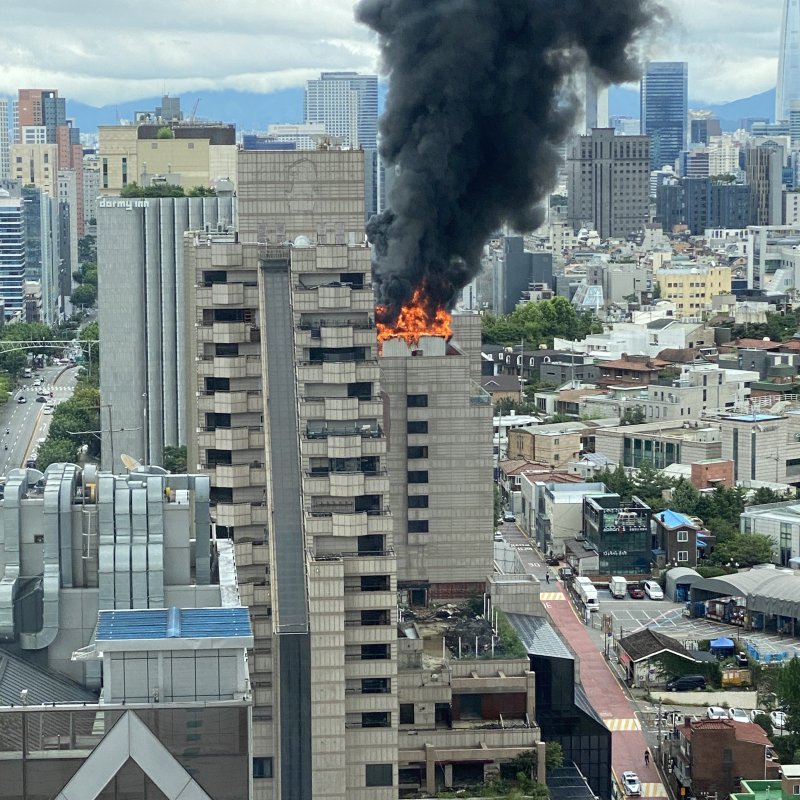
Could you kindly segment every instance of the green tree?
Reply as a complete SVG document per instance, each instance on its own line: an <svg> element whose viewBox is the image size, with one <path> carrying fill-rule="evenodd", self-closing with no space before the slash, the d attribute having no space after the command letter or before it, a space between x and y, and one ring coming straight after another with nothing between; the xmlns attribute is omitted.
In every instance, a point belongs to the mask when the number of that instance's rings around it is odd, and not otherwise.
<svg viewBox="0 0 800 800"><path fill-rule="evenodd" d="M712 565L724 565L738 563L740 567L748 567L763 563L771 563L773 559L773 546L772 541L769 537L758 534L736 533L723 541L716 544L714 551L709 559Z"/></svg>
<svg viewBox="0 0 800 800"><path fill-rule="evenodd" d="M777 670L775 682L775 689L780 705L785 711L787 717L786 728L790 733L796 737L800 735L800 659L792 658Z"/></svg>
<svg viewBox="0 0 800 800"><path fill-rule="evenodd" d="M207 186L198 185L191 188L187 193L188 196L193 197L211 197L216 196L217 193L215 189Z"/></svg>
<svg viewBox="0 0 800 800"><path fill-rule="evenodd" d="M157 131L156 138L159 139L174 139L174 134L172 130L169 126L163 126Z"/></svg>
<svg viewBox="0 0 800 800"><path fill-rule="evenodd" d="M78 286L72 291L71 300L72 303L77 306L92 306L95 304L97 295L97 289L86 282Z"/></svg>
<svg viewBox="0 0 800 800"><path fill-rule="evenodd" d="M564 763L564 755L562 746L560 743L553 741L549 741L545 743L546 749L546 770L549 774L550 770L561 768Z"/></svg>
<svg viewBox="0 0 800 800"><path fill-rule="evenodd" d="M633 493L652 506L656 506L660 509L664 507L663 491L673 486L672 480L653 466L652 462L645 460L639 464L633 480Z"/></svg>
<svg viewBox="0 0 800 800"><path fill-rule="evenodd" d="M88 234L80 239L79 238L78 247L78 259L80 263L91 262L97 262L97 255L96 236Z"/></svg>
<svg viewBox="0 0 800 800"><path fill-rule="evenodd" d="M621 418L620 418L621 425L633 425L645 423L645 412L643 407L637 405L631 408L626 409Z"/></svg>
<svg viewBox="0 0 800 800"><path fill-rule="evenodd" d="M672 497L670 501L670 508L676 511L692 516L696 515L697 507L700 498L700 494L696 487L684 478L679 478L675 484L672 491Z"/></svg>
<svg viewBox="0 0 800 800"><path fill-rule="evenodd" d="M575 421L571 415L560 412L556 412L548 417L547 420L549 424L555 424L562 423L571 422Z"/></svg>
<svg viewBox="0 0 800 800"><path fill-rule="evenodd" d="M758 487L747 502L747 505L764 505L774 503L783 502L790 499L787 495L779 493L767 487Z"/></svg>
<svg viewBox="0 0 800 800"><path fill-rule="evenodd" d="M620 464L613 470L607 467L594 472L593 480L604 484L610 492L620 495L621 499L626 502L629 501L633 493L633 484L622 465Z"/></svg>
<svg viewBox="0 0 800 800"><path fill-rule="evenodd" d="M187 450L186 446L166 446L163 450L163 467L173 474L184 474L187 470Z"/></svg>
<svg viewBox="0 0 800 800"><path fill-rule="evenodd" d="M56 437L49 435L43 444L39 447L36 462L36 468L43 472L50 464L61 462L73 463L77 460L78 452L74 442L70 438Z"/></svg>
<svg viewBox="0 0 800 800"><path fill-rule="evenodd" d="M148 186L140 186L135 182L130 182L120 190L120 197L131 198L174 197L181 197L185 196L185 192L182 186L171 184L160 184Z"/></svg>
<svg viewBox="0 0 800 800"><path fill-rule="evenodd" d="M52 418L48 438L65 439L72 442L73 452L82 446L87 444L89 456L96 458L100 455L100 442L96 433L100 428L100 397L98 389L85 385L76 387L72 397L56 406Z"/></svg>
<svg viewBox="0 0 800 800"><path fill-rule="evenodd" d="M495 528L501 524L503 515L503 506L501 494L499 486L495 484L494 489L494 524Z"/></svg>
<svg viewBox="0 0 800 800"><path fill-rule="evenodd" d="M768 714L763 713L757 715L753 718L753 722L761 727L769 738L773 733L773 729L771 720Z"/></svg>

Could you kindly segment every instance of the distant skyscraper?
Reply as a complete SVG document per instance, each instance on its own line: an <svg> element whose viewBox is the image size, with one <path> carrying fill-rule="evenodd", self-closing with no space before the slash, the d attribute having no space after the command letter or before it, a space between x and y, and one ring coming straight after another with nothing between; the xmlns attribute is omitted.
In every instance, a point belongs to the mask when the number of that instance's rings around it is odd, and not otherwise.
<svg viewBox="0 0 800 800"><path fill-rule="evenodd" d="M306 85L304 108L304 122L309 123L324 123L328 135L342 137L342 144L347 147L362 147L365 153L365 209L367 217L377 212L378 161L377 150L378 83L376 75L363 75L353 72L323 72L319 79L309 80Z"/></svg>
<svg viewBox="0 0 800 800"><path fill-rule="evenodd" d="M583 133L590 134L593 128L604 128L609 126L609 119L608 87L601 85L591 72L587 71L581 77L578 90L582 99Z"/></svg>
<svg viewBox="0 0 800 800"><path fill-rule="evenodd" d="M6 179L10 178L10 141L9 118L9 101L5 98L0 98L0 180Z"/></svg>
<svg viewBox="0 0 800 800"><path fill-rule="evenodd" d="M775 121L788 120L790 113L792 101L800 101L800 0L784 0L782 20L776 92Z"/></svg>
<svg viewBox="0 0 800 800"><path fill-rule="evenodd" d="M9 316L23 309L25 271L25 234L23 214L23 202L18 190L13 196L10 191L2 189L0 193L0 298L4 302L5 315Z"/></svg>
<svg viewBox="0 0 800 800"><path fill-rule="evenodd" d="M673 166L680 152L685 148L687 143L688 109L688 66L686 62L650 62L642 79L640 95L641 115L641 133L651 137L651 169L658 169L666 165Z"/></svg>

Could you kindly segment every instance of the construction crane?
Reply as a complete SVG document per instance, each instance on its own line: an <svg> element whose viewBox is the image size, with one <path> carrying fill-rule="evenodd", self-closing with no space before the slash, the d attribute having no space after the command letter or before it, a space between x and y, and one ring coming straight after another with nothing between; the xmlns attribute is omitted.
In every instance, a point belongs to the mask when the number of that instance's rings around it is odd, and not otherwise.
<svg viewBox="0 0 800 800"><path fill-rule="evenodd" d="M196 119L196 114L201 98L198 97L195 101L193 105L191 113L189 117L189 122L194 122Z"/></svg>

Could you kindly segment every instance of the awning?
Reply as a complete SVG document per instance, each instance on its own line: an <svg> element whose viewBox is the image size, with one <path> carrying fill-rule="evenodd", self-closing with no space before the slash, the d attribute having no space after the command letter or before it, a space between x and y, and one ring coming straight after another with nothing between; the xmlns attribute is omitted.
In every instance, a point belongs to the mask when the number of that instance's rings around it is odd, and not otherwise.
<svg viewBox="0 0 800 800"><path fill-rule="evenodd" d="M697 541L695 545L699 548L705 549L708 545L707 542Z"/></svg>
<svg viewBox="0 0 800 800"><path fill-rule="evenodd" d="M730 639L726 637L721 637L711 641L709 646L712 648L724 649L725 648L734 648L734 642Z"/></svg>

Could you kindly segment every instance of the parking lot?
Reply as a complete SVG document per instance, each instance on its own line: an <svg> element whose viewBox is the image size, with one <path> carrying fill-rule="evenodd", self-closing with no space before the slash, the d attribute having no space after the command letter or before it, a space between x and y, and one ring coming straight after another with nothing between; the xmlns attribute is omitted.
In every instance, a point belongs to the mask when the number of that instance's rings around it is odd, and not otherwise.
<svg viewBox="0 0 800 800"><path fill-rule="evenodd" d="M607 590L598 590L600 609L598 619L593 621L593 636L602 647L603 635L600 629L604 612L613 615L613 628L615 637L627 635L645 627L653 628L677 640L690 649L695 648L698 641L724 636L732 639L737 645L737 649L744 649L745 643L751 642L764 652L787 651L790 656L795 652L800 653L800 639L784 635L754 631L746 631L741 628L705 619L689 619L683 616L684 604L671 602L666 599L660 601L648 600L614 599Z"/></svg>

